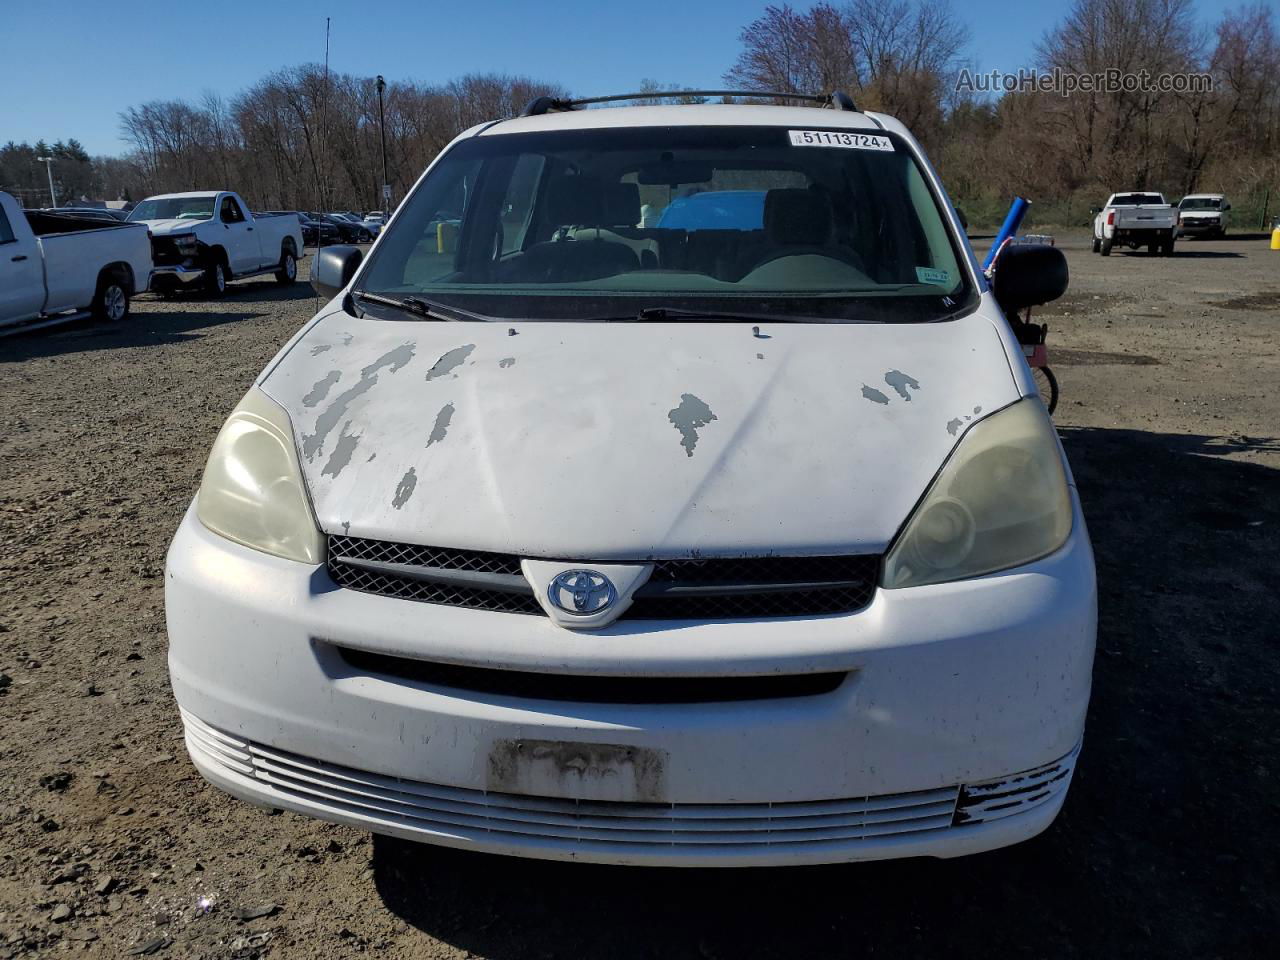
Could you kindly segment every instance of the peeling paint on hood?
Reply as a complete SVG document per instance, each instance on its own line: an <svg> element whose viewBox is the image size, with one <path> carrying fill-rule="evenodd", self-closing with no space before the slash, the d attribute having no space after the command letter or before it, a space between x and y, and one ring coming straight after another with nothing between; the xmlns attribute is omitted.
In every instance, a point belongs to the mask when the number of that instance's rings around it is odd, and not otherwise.
<svg viewBox="0 0 1280 960"><path fill-rule="evenodd" d="M959 438L939 427L973 407L994 411L1017 399L1020 392L994 323L982 314L937 324L797 324L772 327L769 363L756 362L759 341L734 324L681 322L640 324L526 323L514 339L507 324L468 324L462 345L457 324L353 318L339 311L320 318L259 383L291 415L307 486L323 531L358 536L553 558L631 559L706 554L863 552L883 550ZM911 400L869 385L886 383L886 371L902 373ZM336 366L342 376L320 401L305 403ZM350 330L351 345L312 357L314 343L339 343ZM448 372L428 379L428 369Z"/></svg>
<svg viewBox="0 0 1280 960"><path fill-rule="evenodd" d="M425 380L429 381L441 378L450 374L465 361L475 348L475 344L467 344L447 351L439 358L427 373Z"/></svg>
<svg viewBox="0 0 1280 960"><path fill-rule="evenodd" d="M690 393L684 393L678 406L668 412L668 418L681 435L681 445L686 451L688 457L692 457L698 441L698 430L718 418L704 401Z"/></svg>

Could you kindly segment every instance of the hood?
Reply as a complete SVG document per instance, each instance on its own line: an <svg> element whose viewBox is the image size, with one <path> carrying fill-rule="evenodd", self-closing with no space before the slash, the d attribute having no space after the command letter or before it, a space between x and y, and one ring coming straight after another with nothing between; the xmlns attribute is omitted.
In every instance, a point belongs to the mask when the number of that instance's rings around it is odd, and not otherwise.
<svg viewBox="0 0 1280 960"><path fill-rule="evenodd" d="M161 219L157 220L140 220L132 222L146 225L153 235L160 236L188 233L194 233L197 226L209 222L208 220L179 219Z"/></svg>
<svg viewBox="0 0 1280 960"><path fill-rule="evenodd" d="M915 325L679 323L466 323L360 320L338 310L319 319L270 369L259 384L289 414L319 525L326 533L562 559L629 560L697 555L804 554L877 552L885 549L970 421L1019 398L995 319L977 313L957 321Z"/></svg>

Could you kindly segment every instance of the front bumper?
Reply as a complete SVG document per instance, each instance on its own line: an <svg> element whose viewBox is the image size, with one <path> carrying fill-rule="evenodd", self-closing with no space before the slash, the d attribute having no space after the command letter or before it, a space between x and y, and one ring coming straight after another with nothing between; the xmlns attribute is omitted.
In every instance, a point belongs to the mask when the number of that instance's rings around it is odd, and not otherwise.
<svg viewBox="0 0 1280 960"><path fill-rule="evenodd" d="M165 580L171 674L193 760L208 780L240 798L384 833L491 852L615 863L710 865L790 864L973 853L1026 839L1047 827L1062 805L1082 733L1089 692L1096 622L1093 559L1077 505L1075 530L1062 551L1017 571L956 584L879 592L870 606L855 615L673 626L634 620L585 634L565 630L540 617L458 609L362 594L334 587L324 570L268 556L214 536L188 511L170 550ZM836 690L816 696L713 703L569 703L451 689L353 669L334 644L391 655L489 667L591 675L714 676L849 671Z"/></svg>
<svg viewBox="0 0 1280 960"><path fill-rule="evenodd" d="M1222 223L1217 220L1192 219L1179 222L1178 231L1180 236L1211 234L1217 234L1222 228Z"/></svg>
<svg viewBox="0 0 1280 960"><path fill-rule="evenodd" d="M151 289L158 289L171 288L177 286L184 286L198 282L205 276L205 270L200 267L193 267L181 265L173 266L159 266L154 268L151 275Z"/></svg>

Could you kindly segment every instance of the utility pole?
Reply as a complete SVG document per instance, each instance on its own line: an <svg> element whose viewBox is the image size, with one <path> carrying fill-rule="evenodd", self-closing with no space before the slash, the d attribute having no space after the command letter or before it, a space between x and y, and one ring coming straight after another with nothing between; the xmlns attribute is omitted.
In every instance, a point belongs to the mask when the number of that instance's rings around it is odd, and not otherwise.
<svg viewBox="0 0 1280 960"><path fill-rule="evenodd" d="M385 81L382 75L378 75L376 79L376 87L378 95L382 160L382 196L384 219L389 218L391 212L390 208L391 190L387 174L387 154L385 130L384 99Z"/></svg>
<svg viewBox="0 0 1280 960"><path fill-rule="evenodd" d="M51 200L51 207L56 208L57 204L51 170L51 165L54 159L50 156L36 158L37 162L45 162L48 176L49 189Z"/></svg>

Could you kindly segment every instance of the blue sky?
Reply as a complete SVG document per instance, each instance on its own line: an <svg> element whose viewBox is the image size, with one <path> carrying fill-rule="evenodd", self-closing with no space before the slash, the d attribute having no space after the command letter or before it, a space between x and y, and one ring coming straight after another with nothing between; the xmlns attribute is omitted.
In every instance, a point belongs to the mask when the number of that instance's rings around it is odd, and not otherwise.
<svg viewBox="0 0 1280 960"><path fill-rule="evenodd" d="M200 14L182 14L183 6L133 0L0 0L0 61L6 65L6 91L0 113L0 142L76 137L91 154L122 152L127 147L118 137L118 112L148 100L198 96L207 89L230 96L279 66L324 59L324 17L332 17L331 67L343 72L438 83L468 72L506 71L561 82L578 94L630 91L645 77L692 87L717 87L738 52L738 30L763 11L767 0L647 0L637 3L572 0L521 2L517 0L369 0L337 4L329 0L286 4L229 0L199 6ZM955 9L971 28L970 60L979 71L1014 70L1029 63L1034 43L1061 17L1062 3L1026 0L952 0ZM1230 4L1225 0L1198 0L1199 15L1208 25Z"/></svg>

